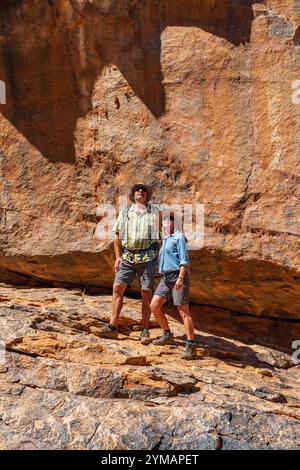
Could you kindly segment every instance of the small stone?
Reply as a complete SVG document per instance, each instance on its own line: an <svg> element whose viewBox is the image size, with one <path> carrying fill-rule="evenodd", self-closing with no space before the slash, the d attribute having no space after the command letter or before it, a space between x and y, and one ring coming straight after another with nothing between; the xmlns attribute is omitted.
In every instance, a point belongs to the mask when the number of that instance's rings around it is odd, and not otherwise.
<svg viewBox="0 0 300 470"><path fill-rule="evenodd" d="M141 331L143 329L142 325L133 325L132 327L132 331Z"/></svg>
<svg viewBox="0 0 300 470"><path fill-rule="evenodd" d="M284 395L280 393L276 392L273 391L266 388L256 388L254 392L255 396L272 402L279 403L286 403L287 401Z"/></svg>
<svg viewBox="0 0 300 470"><path fill-rule="evenodd" d="M256 374L261 375L267 377L273 377L273 376L272 372L268 369L262 369L256 368L255 371Z"/></svg>

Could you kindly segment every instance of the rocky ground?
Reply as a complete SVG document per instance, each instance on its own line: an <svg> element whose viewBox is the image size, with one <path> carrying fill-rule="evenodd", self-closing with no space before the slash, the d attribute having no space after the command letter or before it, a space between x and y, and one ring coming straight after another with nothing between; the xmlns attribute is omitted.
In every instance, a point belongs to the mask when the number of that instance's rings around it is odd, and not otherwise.
<svg viewBox="0 0 300 470"><path fill-rule="evenodd" d="M142 346L139 342L139 300L127 298L123 314L120 341L103 340L97 336L98 329L109 320L110 296L91 295L81 289L12 287L2 284L0 288L0 337L7 350L1 350L0 398L1 402L0 447L5 449L231 449L298 448L300 435L300 367L291 360L291 342L300 337L300 327L298 323L236 315L224 310L194 305L192 309L196 324L199 355L196 360L186 362L179 358L184 341L182 325L171 305L168 310L177 345L164 347ZM153 338L161 332L153 321L151 332Z"/></svg>

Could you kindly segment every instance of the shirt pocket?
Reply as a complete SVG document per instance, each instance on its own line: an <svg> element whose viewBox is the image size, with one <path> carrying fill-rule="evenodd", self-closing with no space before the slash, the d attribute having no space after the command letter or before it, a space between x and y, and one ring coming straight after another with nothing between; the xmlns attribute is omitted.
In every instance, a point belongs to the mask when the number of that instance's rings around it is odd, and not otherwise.
<svg viewBox="0 0 300 470"><path fill-rule="evenodd" d="M177 244L175 240L171 240L170 243L170 249L174 255L178 255L178 249Z"/></svg>

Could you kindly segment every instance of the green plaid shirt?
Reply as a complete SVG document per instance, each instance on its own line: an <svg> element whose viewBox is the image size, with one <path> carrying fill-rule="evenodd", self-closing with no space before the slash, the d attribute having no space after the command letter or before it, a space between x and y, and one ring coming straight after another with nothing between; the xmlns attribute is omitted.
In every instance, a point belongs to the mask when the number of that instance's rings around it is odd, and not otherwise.
<svg viewBox="0 0 300 470"><path fill-rule="evenodd" d="M123 207L114 225L113 230L118 233L119 233L123 250L122 258L123 258L133 263L139 263L153 260L157 256L158 250L157 243L159 239L158 216L158 210L155 206L147 205L145 210L141 215L137 212L135 204L132 204L129 209Z"/></svg>

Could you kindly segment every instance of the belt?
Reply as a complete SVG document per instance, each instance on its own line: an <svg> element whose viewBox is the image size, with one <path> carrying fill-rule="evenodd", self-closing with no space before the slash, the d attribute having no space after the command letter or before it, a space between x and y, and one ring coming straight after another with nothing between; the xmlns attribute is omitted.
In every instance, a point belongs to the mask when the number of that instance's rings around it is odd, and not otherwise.
<svg viewBox="0 0 300 470"><path fill-rule="evenodd" d="M180 272L180 270L175 270L173 271L163 272L162 274L163 276L167 276L172 274L176 274Z"/></svg>

